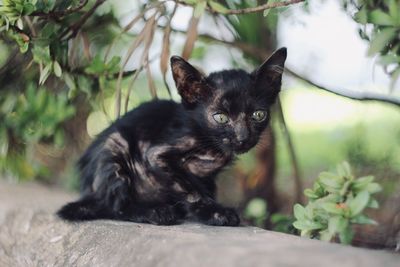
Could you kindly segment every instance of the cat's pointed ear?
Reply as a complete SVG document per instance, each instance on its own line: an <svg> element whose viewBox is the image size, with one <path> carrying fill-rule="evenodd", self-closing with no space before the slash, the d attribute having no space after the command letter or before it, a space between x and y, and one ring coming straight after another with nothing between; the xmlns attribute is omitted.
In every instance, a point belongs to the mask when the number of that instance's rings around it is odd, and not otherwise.
<svg viewBox="0 0 400 267"><path fill-rule="evenodd" d="M179 93L182 97L183 103L191 105L204 99L210 94L210 90L205 81L205 78L202 73L182 58L178 56L173 56L170 61L171 63L171 67L174 80Z"/></svg>
<svg viewBox="0 0 400 267"><path fill-rule="evenodd" d="M270 96L271 100L274 101L280 90L283 71L284 71L284 65L287 55L287 49L284 47L277 50L260 66L252 73L255 79L256 86L256 90L269 90L263 93L265 93Z"/></svg>

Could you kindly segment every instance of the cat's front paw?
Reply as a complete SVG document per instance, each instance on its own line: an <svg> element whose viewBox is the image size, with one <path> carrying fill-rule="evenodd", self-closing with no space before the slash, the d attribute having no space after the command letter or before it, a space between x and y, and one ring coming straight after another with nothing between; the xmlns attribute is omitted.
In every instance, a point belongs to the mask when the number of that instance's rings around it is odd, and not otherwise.
<svg viewBox="0 0 400 267"><path fill-rule="evenodd" d="M218 208L213 207L205 211L203 211L203 219L205 219L203 222L209 225L220 226L238 226L240 223L240 219L237 213L236 212L233 208L217 207ZM207 216L204 216L206 212Z"/></svg>
<svg viewBox="0 0 400 267"><path fill-rule="evenodd" d="M149 223L159 225L171 225L178 224L180 223L182 218L172 206L161 206L159 207L153 208L148 211L147 219Z"/></svg>
<svg viewBox="0 0 400 267"><path fill-rule="evenodd" d="M225 226L238 226L240 223L240 219L238 215L234 209L232 208L223 208L220 210L218 210L213 213L213 217L210 221L212 225Z"/></svg>

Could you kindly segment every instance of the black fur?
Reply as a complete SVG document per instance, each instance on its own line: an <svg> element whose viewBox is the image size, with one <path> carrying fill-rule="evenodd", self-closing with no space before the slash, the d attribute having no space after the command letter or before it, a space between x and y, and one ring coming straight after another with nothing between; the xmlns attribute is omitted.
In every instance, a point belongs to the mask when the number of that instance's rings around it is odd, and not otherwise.
<svg viewBox="0 0 400 267"><path fill-rule="evenodd" d="M234 209L223 207L215 201L215 177L220 170L233 161L235 154L246 152L257 143L260 135L269 122L269 109L279 93L284 62L286 58L286 49L283 48L274 53L264 64L250 74L242 70L230 70L213 73L206 77L185 61L178 57L171 57L172 72L179 92L182 97L182 104L164 100L157 100L142 104L119 119L99 135L82 156L78 163L82 185L82 196L80 200L67 204L58 211L59 217L72 221L103 219L110 219L167 225L180 223L184 220L192 220L211 225L221 225L236 226L241 222Z"/></svg>

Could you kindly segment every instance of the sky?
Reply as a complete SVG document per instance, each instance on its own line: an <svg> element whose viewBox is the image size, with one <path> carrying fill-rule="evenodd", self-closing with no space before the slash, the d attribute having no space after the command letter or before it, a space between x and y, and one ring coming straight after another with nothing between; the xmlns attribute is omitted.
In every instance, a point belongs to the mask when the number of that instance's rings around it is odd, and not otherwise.
<svg viewBox="0 0 400 267"><path fill-rule="evenodd" d="M382 67L376 63L376 57L367 57L368 43L360 38L357 31L357 25L350 16L341 10L339 1L310 1L311 5L310 14L298 7L292 7L281 17L279 25L278 34L279 45L288 47L289 55L287 62L287 66L300 74L303 74L316 82L332 88L338 88L354 90L369 90L379 93L386 94L390 92L389 87L390 80L387 74L384 73ZM397 82L394 92L400 96L400 82Z"/></svg>

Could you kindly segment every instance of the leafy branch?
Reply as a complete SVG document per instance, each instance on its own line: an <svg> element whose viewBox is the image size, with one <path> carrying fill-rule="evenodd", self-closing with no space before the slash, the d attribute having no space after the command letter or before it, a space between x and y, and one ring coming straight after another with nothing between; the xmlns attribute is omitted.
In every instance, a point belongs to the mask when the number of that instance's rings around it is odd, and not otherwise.
<svg viewBox="0 0 400 267"><path fill-rule="evenodd" d="M207 4L207 11L214 13L219 13L225 15L239 15L259 12L274 8L283 7L303 2L306 0L289 0L280 2L276 2L268 3L254 7L250 7L241 9L230 9L213 0L205 0L201 1L193 0L183 0L176 2L191 5L203 5Z"/></svg>
<svg viewBox="0 0 400 267"><path fill-rule="evenodd" d="M60 19L58 18L63 17L77 12L84 8L87 4L88 4L89 0L80 0L80 4L79 5L75 7L71 7L64 10L52 10L48 12L40 11L35 11L30 14L30 16L47 17L51 18L55 18Z"/></svg>
<svg viewBox="0 0 400 267"><path fill-rule="evenodd" d="M368 56L373 56L378 55L378 63L383 66L386 73L390 75L392 79L390 88L394 89L395 83L400 79L400 2L396 0L383 0L379 1L367 0L355 0L348 3L345 1L343 2L344 6L358 24L359 23L359 36L369 42Z"/></svg>
<svg viewBox="0 0 400 267"><path fill-rule="evenodd" d="M301 236L320 239L327 241L335 240L338 237L342 243L347 244L351 243L353 236L352 224L371 224L375 225L378 223L363 214L365 208L378 208L379 204L372 195L376 194L382 190L381 186L374 181L374 176L367 176L358 178L354 177L348 163L346 162L338 166L337 173L321 172L312 189L307 189L303 192L309 199L308 204L304 207L298 203L294 207L294 214L297 220L292 225L301 231Z"/></svg>

